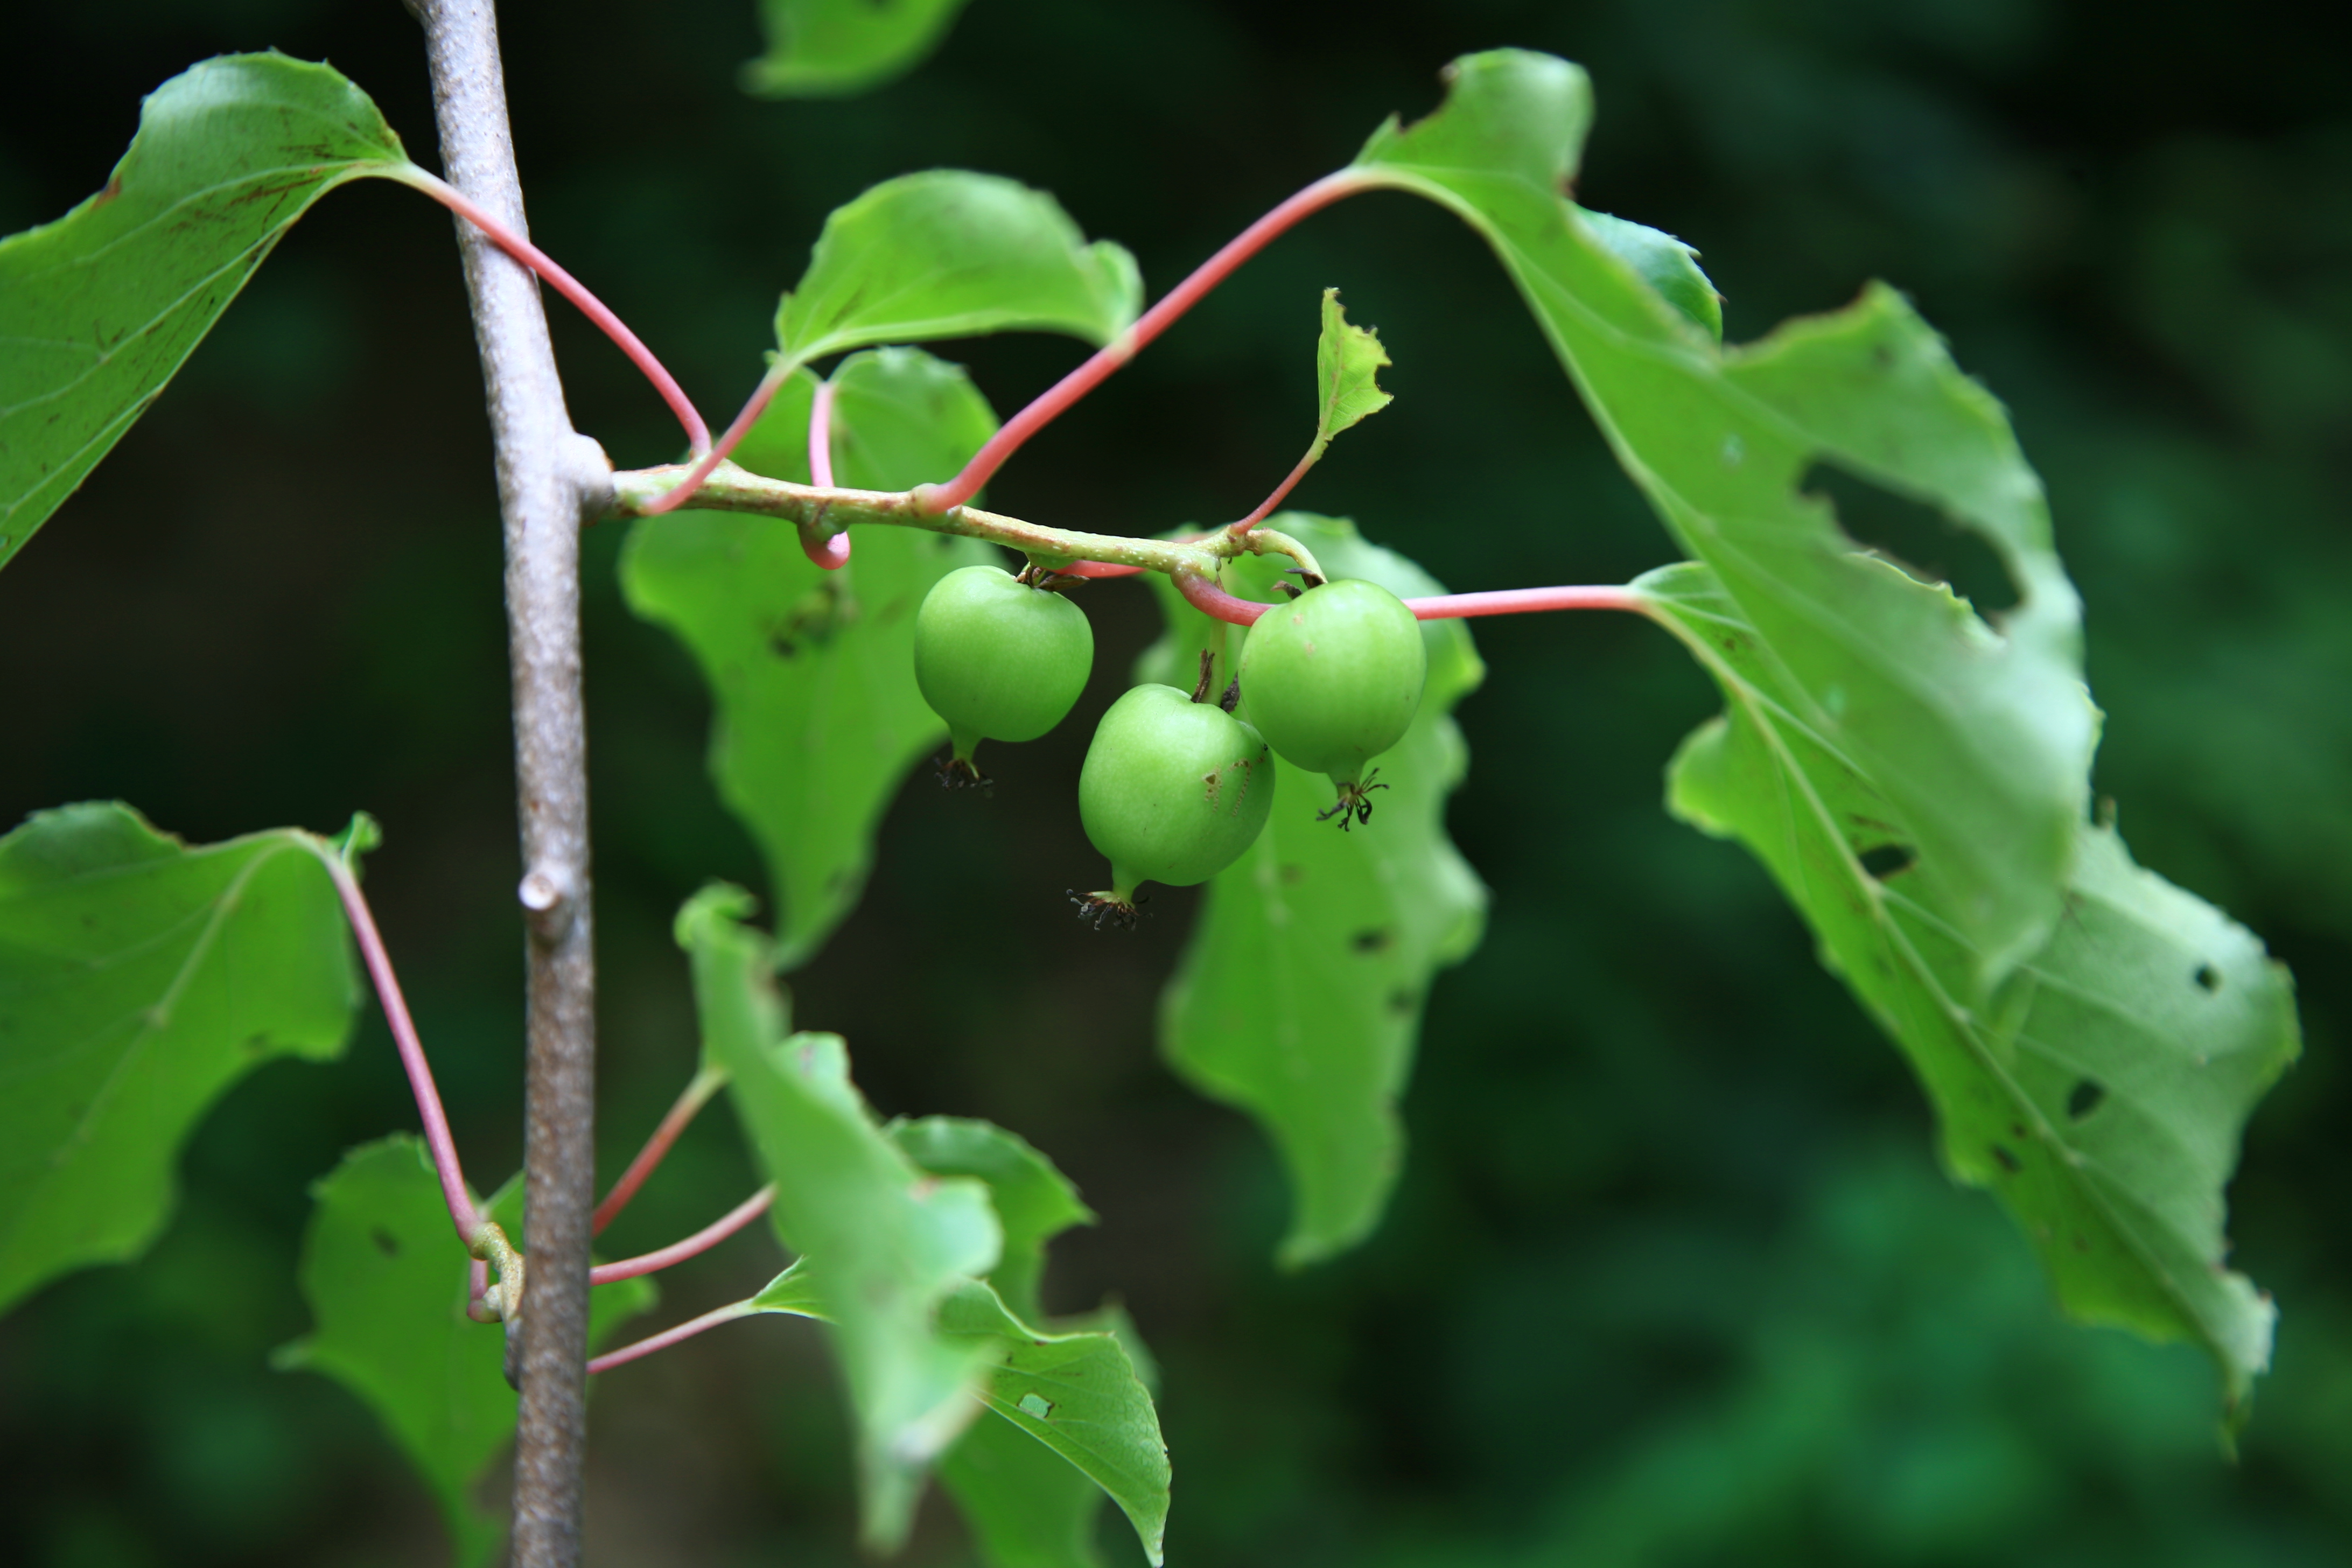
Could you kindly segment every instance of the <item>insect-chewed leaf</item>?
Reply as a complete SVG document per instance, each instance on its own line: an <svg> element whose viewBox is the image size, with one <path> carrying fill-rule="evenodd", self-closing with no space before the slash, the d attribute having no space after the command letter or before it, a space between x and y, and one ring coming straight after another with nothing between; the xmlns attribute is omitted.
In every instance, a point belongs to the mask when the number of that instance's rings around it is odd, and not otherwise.
<svg viewBox="0 0 2352 1568"><path fill-rule="evenodd" d="M1060 331L1100 346L1131 324L1140 307L1140 278L1130 253L1110 241L1088 242L1052 196L1002 177L953 170L934 170L894 178L867 191L829 216L800 285L779 305L774 326L782 359L796 366L835 353L880 343L908 343L1020 329Z"/></svg>
<svg viewBox="0 0 2352 1568"><path fill-rule="evenodd" d="M1454 62L1446 105L1416 125L1377 132L1352 169L1368 183L1416 192L1458 213L1493 245L1628 469L1680 542L1705 563L1787 673L1798 711L1834 731L1841 752L1874 781L1906 823L1921 883L1933 883L1994 985L2047 938L2084 809L2096 718L2081 696L2079 603L2053 551L2043 495L1997 404L1953 366L1938 337L1891 290L1875 286L1848 310L1793 323L1756 347L1726 351L1706 341L1580 219L1564 196L1590 118L1590 86L1578 68L1547 56L1503 50ZM1857 552L1825 504L1799 489L1805 472L1824 460L1940 509L1991 544L2021 594L1997 634L1965 605Z"/></svg>
<svg viewBox="0 0 2352 1568"><path fill-rule="evenodd" d="M272 1360L280 1370L310 1369L344 1384L373 1410L428 1484L441 1508L461 1566L488 1562L504 1532L501 1521L473 1501L474 1486L512 1436L519 1402L504 1377L504 1331L467 1318L468 1258L453 1229L427 1151L415 1135L398 1134L349 1151L336 1170L313 1185L315 1205L304 1243L299 1282L317 1325L310 1335L282 1348ZM598 1288L591 1300L591 1345L602 1342L620 1322L651 1307L656 1294L650 1279L637 1278ZM522 1233L522 1182L518 1175L482 1207L518 1240Z"/></svg>
<svg viewBox="0 0 2352 1568"><path fill-rule="evenodd" d="M1694 563L1643 582L1647 604L1719 680L1730 711L1687 742L1673 773L1672 808L1711 831L1737 836L1767 862L1817 934L1825 958L1906 1051L1942 1115L1948 1160L1961 1177L1998 1187L2042 1252L2065 1307L2080 1317L2204 1342L2221 1363L2233 1413L2268 1354L2270 1307L2221 1266L2221 1194L2247 1110L2297 1047L2288 987L2251 938L2187 895L2131 866L2118 841L2087 824L2088 773L2099 721L2082 683L2079 603L2053 548L2042 491L1997 402L1957 369L1935 332L1894 291L1874 284L1843 311L1791 322L1754 346L1721 349L1662 301L1656 269L1624 236L1567 202L1591 111L1583 72L1552 58L1507 50L1456 61L1444 107L1412 127L1384 126L1352 167L1368 183L1416 192L1454 210L1490 241L1626 468ZM2018 596L1994 625L1942 584L1853 545L1827 503L1801 487L1822 464L1932 507L1988 542Z"/></svg>
<svg viewBox="0 0 2352 1568"><path fill-rule="evenodd" d="M982 1417L967 1429L940 1462L940 1479L963 1513L982 1558L994 1568L1092 1568L1099 1562L1094 1526L1108 1488L1060 1447L1048 1446L1010 1419ZM1005 1234L1003 1254L985 1282L1004 1312L1027 1323L1044 1323L1038 1292L1046 1243L1066 1228L1096 1221L1066 1177L1041 1153L1018 1136L982 1121L937 1117L892 1124L891 1134L916 1163L936 1175L971 1175L985 1180ZM1165 1458L1154 1415L1145 1443L1139 1447L1133 1428L1113 1440L1113 1483L1128 1494L1121 1503L1143 1513L1137 1526L1154 1556L1166 1512ZM1148 1398L1150 1373L1126 1316L1114 1308L1086 1317L1045 1324L1053 1336L1112 1334ZM1050 1421L1055 1413L1018 1370L999 1366L990 1408L1028 1400L1030 1411ZM1109 1369L1106 1348L1086 1339L1078 1360L1097 1371L1123 1418L1133 1416L1134 1393ZM1034 1332L1003 1348L1015 1358L1042 1348ZM1095 1415L1066 1403L1060 1413L1064 1426ZM1160 1479L1138 1490L1133 1477L1150 1473L1156 1462Z"/></svg>
<svg viewBox="0 0 2352 1568"><path fill-rule="evenodd" d="M1151 1395L1122 1336L1128 1326L1116 1315L1041 1330L1010 1312L990 1286L972 1280L947 1300L940 1314L942 1331L985 1346L997 1362L981 1395L994 1416L961 1445L943 1475L1000 1568L1026 1564L1080 1567L1096 1562L1080 1511L1091 1501L992 1429L1009 1424L1107 1495L1126 1513L1154 1568L1161 1562L1171 1471Z"/></svg>
<svg viewBox="0 0 2352 1568"><path fill-rule="evenodd" d="M37 814L0 840L0 1309L60 1272L140 1255L162 1230L173 1205L173 1173L181 1144L213 1101L247 1073L280 1055L321 1061L340 1055L350 1035L359 994L343 915L314 837L286 828L195 847L159 832L121 804L83 804Z"/></svg>
<svg viewBox="0 0 2352 1568"><path fill-rule="evenodd" d="M368 97L331 68L269 53L208 59L166 82L144 100L138 133L104 188L61 218L0 241L0 565L6 563L156 397L288 228L324 193L353 178L409 169L400 143Z"/></svg>
<svg viewBox="0 0 2352 1568"><path fill-rule="evenodd" d="M1823 958L1906 1052L1938 1110L1948 1163L1965 1180L1997 1191L2038 1249L2067 1310L2081 1319L2202 1343L2222 1366L2230 1406L2239 1412L2268 1354L2273 1310L2242 1276L2226 1271L2222 1195L2249 1111L2299 1047L2290 980L2252 935L2199 900L2135 865L2112 829L2081 825L2062 918L2042 946L1988 999L1974 989L1982 963L1929 886L1895 858L1874 876L1872 853L1906 848L1881 792L1837 755L1834 739L1797 718L1785 676L1704 566L1687 563L1649 574L1639 585L1727 691L1729 710L1687 740L1670 773L1671 808L1706 831L1739 839L1762 859L1820 937Z"/></svg>
<svg viewBox="0 0 2352 1568"><path fill-rule="evenodd" d="M1314 816L1331 796L1330 781L1281 761L1276 811L1252 849L1212 880L1197 928L1161 1004L1161 1046L1177 1070L1204 1094L1248 1110L1280 1148L1294 1187L1296 1209L1281 1256L1294 1266L1328 1256L1360 1241L1377 1223L1402 1162L1402 1136L1394 1107L1408 1073L1431 981L1436 970L1466 958L1482 935L1486 889L1444 834L1444 801L1466 772L1467 752L1450 710L1483 679L1484 668L1461 621L1423 622L1429 671L1420 710L1404 739L1377 760L1384 790L1366 830L1342 835ZM1307 545L1331 574L1373 580L1402 596L1443 592L1429 575L1400 555L1364 542L1347 522L1287 512L1270 521ZM1190 680L1202 647L1239 652L1239 634L1186 606L1171 589L1161 593L1173 634L1154 651L1151 679ZM1273 568L1261 557L1231 566L1238 591L1272 601Z"/></svg>
<svg viewBox="0 0 2352 1568"><path fill-rule="evenodd" d="M761 845L780 910L780 947L789 965L807 959L856 904L872 863L874 836L887 802L911 766L944 743L945 728L923 700L913 676L913 616L929 589L945 573L993 557L981 542L899 527L860 529L849 563L829 574L807 561L793 524L743 514L688 510L635 523L620 563L624 593L635 614L670 627L694 652L717 704L709 765L721 797ZM836 476L848 486L895 490L954 474L997 427L993 414L961 369L910 348L853 355L835 373ZM814 383L803 372L788 381L736 456L742 466L772 478L808 481L806 435Z"/></svg>
<svg viewBox="0 0 2352 1568"><path fill-rule="evenodd" d="M772 98L841 97L880 85L916 67L938 47L966 0L761 0L760 12L768 44L766 54L744 67L743 86L748 92Z"/></svg>
<svg viewBox="0 0 2352 1568"><path fill-rule="evenodd" d="M1315 463L1334 437L1386 406L1393 398L1377 384L1377 372L1391 363L1374 330L1349 323L1336 288L1324 290L1317 353L1318 431L1306 462Z"/></svg>
<svg viewBox="0 0 2352 1568"><path fill-rule="evenodd" d="M777 1192L771 1216L786 1246L809 1259L809 1300L828 1322L844 1366L856 1420L864 1541L884 1552L903 1542L924 1475L979 1410L971 1394L986 1373L991 1347L943 1331L938 1318L943 1300L997 1263L1003 1237L983 1182L933 1175L919 1167L879 1125L848 1076L846 1052L838 1036L787 1033L785 1002L773 979L774 955L765 936L740 922L750 900L737 889L713 886L688 902L677 920L677 941L691 957L698 1009L707 1059L730 1073L730 1089L757 1158ZM770 1287L768 1310L802 1310L788 1279Z"/></svg>

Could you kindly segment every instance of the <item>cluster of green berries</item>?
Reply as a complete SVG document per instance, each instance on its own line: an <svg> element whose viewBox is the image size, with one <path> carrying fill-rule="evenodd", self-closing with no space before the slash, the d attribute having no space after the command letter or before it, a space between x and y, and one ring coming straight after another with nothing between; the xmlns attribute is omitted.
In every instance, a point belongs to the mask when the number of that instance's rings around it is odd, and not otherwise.
<svg viewBox="0 0 2352 1568"><path fill-rule="evenodd" d="M1414 615L1393 595L1369 581L1345 580L1314 585L1265 611L1245 637L1234 683L1220 699L1205 679L1193 693L1154 682L1129 689L1101 718L1082 768L1078 789L1081 821L1091 843L1112 862L1112 888L1078 900L1096 923L1132 921L1139 884L1193 885L1216 875L1250 847L1270 815L1276 781L1272 754L1333 779L1338 800L1318 815L1344 827L1370 821L1376 771L1368 765L1403 737L1418 708L1427 670L1424 646ZM1087 617L1038 571L1017 577L994 566L969 566L941 577L922 603L915 625L915 675L925 700L949 724L953 750L941 773L948 782L982 782L973 754L982 739L1015 742L1041 737L1069 713L1090 673L1094 641Z"/></svg>

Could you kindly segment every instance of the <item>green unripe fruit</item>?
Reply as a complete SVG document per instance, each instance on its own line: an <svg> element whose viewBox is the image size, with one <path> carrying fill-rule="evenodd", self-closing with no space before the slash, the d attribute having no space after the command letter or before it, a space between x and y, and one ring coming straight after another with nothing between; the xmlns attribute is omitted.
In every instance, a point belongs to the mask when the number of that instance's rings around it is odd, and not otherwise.
<svg viewBox="0 0 2352 1568"><path fill-rule="evenodd" d="M972 565L949 573L931 587L916 616L914 647L915 677L925 700L950 726L955 755L949 768L978 779L971 758L981 739L1024 742L1045 734L1066 715L1085 686L1091 666L1094 640L1087 616L1060 594L1031 588L994 565Z"/></svg>
<svg viewBox="0 0 2352 1568"><path fill-rule="evenodd" d="M1080 814L1087 838L1112 862L1114 889L1080 901L1095 918L1132 918L1134 889L1144 880L1181 887L1203 881L1234 862L1250 847L1266 821L1276 781L1272 757L1260 733L1210 702L1196 702L1176 688L1150 683L1129 689L1104 715L1092 740L1078 783Z"/></svg>
<svg viewBox="0 0 2352 1568"><path fill-rule="evenodd" d="M1305 770L1328 773L1339 788L1341 806L1360 820L1370 816L1362 795L1370 787L1366 764L1403 738L1416 713L1426 677L1426 654L1418 621L1398 597L1371 582L1345 579L1309 589L1294 601L1268 608L1247 633L1239 665L1239 680L1250 717L1277 754Z"/></svg>

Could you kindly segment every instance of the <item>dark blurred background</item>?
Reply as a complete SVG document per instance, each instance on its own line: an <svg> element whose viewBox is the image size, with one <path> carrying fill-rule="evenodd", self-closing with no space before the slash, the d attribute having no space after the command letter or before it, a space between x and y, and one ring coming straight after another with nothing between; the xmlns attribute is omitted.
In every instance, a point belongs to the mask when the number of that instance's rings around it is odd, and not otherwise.
<svg viewBox="0 0 2352 1568"><path fill-rule="evenodd" d="M750 0L506 5L507 67L535 236L653 342L714 418L734 407L824 212L883 176L936 163L1003 172L1055 191L1086 228L1133 247L1155 293L1281 195L1346 159L1383 114L1431 108L1446 58L1508 42L1585 61L1601 107L1580 195L1698 245L1738 340L1892 279L2011 409L2087 603L2092 680L2110 720L2097 778L2141 859L2249 922L2298 973L2309 1050L2255 1118L2232 1196L2236 1261L2282 1301L2278 1354L2236 1466L2219 1454L2214 1378L2198 1352L2066 1326L2003 1215L1938 1174L1921 1098L1747 856L1664 818L1659 768L1715 699L1675 647L1638 623L1557 616L1479 622L1490 679L1461 710L1475 757L1454 830L1495 891L1485 948L1437 984L1408 1104L1412 1157L1387 1226L1357 1255L1295 1278L1270 1267L1286 1197L1256 1131L1178 1087L1153 1058L1152 1009L1192 906L1172 894L1132 939L1080 929L1061 897L1097 873L1070 805L1082 740L1155 626L1139 587L1095 588L1098 688L1055 738L1000 752L992 800L906 786L863 909L794 986L802 1023L843 1031L882 1110L988 1115L1031 1137L1076 1177L1104 1222L1057 1247L1055 1308L1122 1295L1164 1363L1177 1564L2316 1564L2352 1562L2352 1323L2341 1044L2352 1002L2352 113L2343 9L1988 0L1603 0L1330 6L977 0L929 66L856 102L760 104L733 85L759 42ZM70 799L119 795L194 839L375 811L388 832L369 879L481 1184L518 1157L520 950L497 531L478 369L446 216L404 190L366 183L334 195L296 229L154 409L0 580L0 824ZM341 1387L264 1365L308 1321L291 1279L311 1178L413 1113L373 1010L341 1065L269 1067L223 1103L190 1147L180 1215L145 1263L63 1279L0 1324L0 1559L67 1567L435 1563L446 1550L425 1491ZM1337 208L1286 239L1002 475L992 504L1045 521L1137 532L1238 514L1286 469L1307 435L1317 289L1334 283L1391 349L1397 405L1339 447L1297 498L1420 558L1457 589L1625 578L1668 552L1487 255L1437 210L1383 195ZM594 1422L591 1562L657 1567L851 1560L840 1399L805 1324L736 1326L602 1381ZM683 651L621 605L611 524L591 532L587 567L607 1169L616 1169L690 1070L693 1027L670 913L705 877L761 878L700 771L709 705ZM151 87L207 54L270 46L341 67L434 163L418 30L394 0L134 0L12 8L1 23L0 232L53 217L103 183ZM559 303L551 312L576 420L625 465L670 458L676 432L630 367ZM711 1115L610 1237L630 1252L698 1226L752 1184L726 1115ZM1007 413L1076 358L1076 345L1040 337L950 347ZM775 1260L761 1236L667 1275L666 1321L746 1292ZM952 1510L933 1500L907 1561L969 1561Z"/></svg>

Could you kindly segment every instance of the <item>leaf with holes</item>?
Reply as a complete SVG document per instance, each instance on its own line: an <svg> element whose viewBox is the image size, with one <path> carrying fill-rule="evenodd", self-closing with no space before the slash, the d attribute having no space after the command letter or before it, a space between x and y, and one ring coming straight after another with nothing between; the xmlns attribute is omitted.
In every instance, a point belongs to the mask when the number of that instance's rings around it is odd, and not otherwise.
<svg viewBox="0 0 2352 1568"><path fill-rule="evenodd" d="M299 1283L317 1324L310 1334L280 1349L271 1360L279 1370L311 1370L341 1383L371 1408L426 1482L440 1505L460 1565L488 1563L505 1533L503 1521L473 1500L477 1483L513 1435L519 1401L504 1377L505 1334L500 1325L477 1323L467 1316L469 1259L454 1229L423 1141L404 1132L347 1152L337 1169L313 1184L314 1207L303 1245ZM656 1294L650 1279L638 1278L599 1288L592 1297L590 1339L597 1345L622 1321L652 1307ZM522 1181L518 1174L482 1208L513 1237L522 1236Z"/></svg>
<svg viewBox="0 0 2352 1568"><path fill-rule="evenodd" d="M761 0L760 14L768 46L765 55L745 66L742 81L747 91L771 98L813 98L844 96L884 84L917 66L938 47L966 0Z"/></svg>
<svg viewBox="0 0 2352 1568"><path fill-rule="evenodd" d="M982 1417L967 1429L940 1462L940 1478L967 1521L982 1559L995 1568L1092 1568L1100 1562L1094 1528L1107 1492L1088 1473L1007 1419ZM1096 1217L1053 1163L1019 1136L982 1121L938 1117L894 1124L889 1131L910 1157L935 1175L974 1175L985 1181L1005 1232L1003 1253L986 1282L1008 1312L1024 1321L1042 1322L1038 1289L1047 1242L1072 1225L1092 1225ZM1116 1310L1047 1325L1055 1333L1109 1332L1116 1336L1148 1394L1150 1376L1129 1322ZM999 1392L1017 1404L1030 1391L1026 1387Z"/></svg>
<svg viewBox="0 0 2352 1568"><path fill-rule="evenodd" d="M1648 574L1636 586L1726 690L1728 710L1685 742L1670 772L1671 809L1704 830L1747 843L1815 929L1824 960L1906 1054L1939 1113L1947 1163L1962 1180L1996 1191L2034 1243L2068 1311L2083 1320L2204 1344L2222 1368L2230 1407L2242 1415L2253 1377L2266 1364L2274 1310L2243 1277L2224 1269L2223 1194L2252 1107L2299 1048L2291 984L2253 937L2208 905L2136 866L2112 829L2081 824L2061 919L2042 945L1989 995L1975 985L1985 963L1909 860L1899 816L1867 776L1838 754L1832 738L1794 718L1799 694L1705 567L1687 563Z"/></svg>
<svg viewBox="0 0 2352 1568"><path fill-rule="evenodd" d="M1294 1188L1295 1213L1280 1255L1291 1266L1317 1260L1356 1244L1376 1226L1401 1164L1403 1140L1395 1108L1410 1068L1429 985L1436 971L1467 957L1482 935L1486 889L1444 834L1444 803L1466 773L1467 751L1449 711L1483 679L1484 668L1462 621L1423 623L1429 670L1420 710L1406 737L1381 758L1377 813L1363 831L1341 835L1314 814L1330 796L1329 781L1282 761L1274 814L1251 850L1212 880L1199 922L1160 1007L1161 1047L1180 1074L1203 1093L1255 1116L1280 1149ZM1370 579L1405 597L1444 592L1433 579L1404 557L1365 542L1348 522L1288 512L1271 521L1306 543L1330 574ZM1163 585L1171 635L1147 658L1147 678L1191 686L1202 647L1219 652L1221 685L1239 653L1240 633L1193 610ZM1227 568L1243 595L1274 602L1279 563L1250 556Z"/></svg>
<svg viewBox="0 0 2352 1568"><path fill-rule="evenodd" d="M1455 61L1445 106L1417 124L1376 132L1351 170L1367 184L1414 192L1455 211L1495 247L1623 464L1684 548L1706 563L1785 675L1794 710L1828 731L1900 815L1918 858L1916 873L1979 955L1978 986L1992 987L2048 939L2084 810L2096 716L2081 694L2079 605L2053 550L2043 494L1996 402L1953 366L1938 337L1892 291L1875 285L1845 311L1794 322L1754 347L1722 350L1671 307L1560 194L1574 175L1590 115L1590 86L1577 67L1546 56L1503 50ZM1997 632L1950 595L1855 553L1830 510L1800 489L1813 464L1841 468L1939 509L1990 542L2021 595Z"/></svg>
<svg viewBox="0 0 2352 1568"><path fill-rule="evenodd" d="M1825 958L1908 1053L1943 1115L1947 1157L1962 1178L1998 1184L2043 1255L2064 1306L2079 1317L2203 1342L2220 1361L2233 1413L2268 1355L2269 1306L2221 1267L2221 1194L2247 1109L2295 1047L2289 993L2250 939L2186 895L2131 868L2118 843L2086 826L2087 778L2099 721L2082 683L2078 600L2053 552L2043 493L1996 401L1955 368L1941 342L1897 294L1875 284L1842 312L1790 322L1759 343L1727 351L1667 305L1612 239L1566 200L1590 117L1589 84L1573 65L1504 50L1455 62L1444 107L1419 123L1378 131L1351 168L1366 184L1412 191L1450 208L1489 240L1631 476L1697 562L1643 579L1650 605L1724 685L1731 713L1686 744L1673 773L1672 807L1707 830L1738 836L1768 863L1814 929ZM1930 575L1855 547L1807 476L1841 471L1931 509L1988 544L2017 597L1994 625ZM2059 1061L2100 1060L2081 1080L2165 1087L2105 1125L2139 1128L2126 1148L2093 1149L2037 1090ZM2185 965L2192 931L2240 957L2230 1003L2133 1016L2130 976ZM2105 954L2079 945L2092 905L2114 932Z"/></svg>
<svg viewBox="0 0 2352 1568"><path fill-rule="evenodd" d="M780 303L774 326L782 363L797 367L831 353L879 343L909 343L1021 329L1063 332L1100 346L1124 331L1140 310L1140 279L1133 257L1111 241L1088 242L1050 195L998 176L935 169L897 178L875 186L829 216L799 286Z"/></svg>
<svg viewBox="0 0 2352 1568"><path fill-rule="evenodd" d="M225 57L201 63L166 82L144 100L138 133L104 188L57 221L0 239L0 565L4 565L77 487L161 392L289 227L325 192L352 179L409 170L400 142L365 95L331 68L269 54Z"/></svg>
<svg viewBox="0 0 2352 1568"><path fill-rule="evenodd" d="M1124 1321L1104 1320L1105 1326L1035 1328L1010 1312L991 1287L973 1280L948 1299L940 1310L941 1333L983 1346L996 1363L981 1393L988 1410L1093 1483L1125 1512L1154 1568L1161 1563L1171 1472L1151 1395L1118 1331ZM948 1480L1003 1564L1092 1563L1091 1542L1077 1525L1075 1490L1061 1478L1047 1479L1030 1454L1009 1459L1010 1447L993 1431L948 1472ZM1039 1510L1025 1522L1004 1519L1024 1505ZM1077 1555L1049 1555L1073 1548Z"/></svg>
<svg viewBox="0 0 2352 1568"><path fill-rule="evenodd" d="M0 841L0 1309L68 1269L138 1257L162 1231L173 1205L173 1170L180 1146L209 1107L247 1073L283 1055L320 1061L340 1055L351 1033L359 994L342 910L320 857L327 848L310 835L285 828L195 847L158 831L127 805L92 803L37 813Z"/></svg>
<svg viewBox="0 0 2352 1568"><path fill-rule="evenodd" d="M622 555L621 583L632 610L673 630L694 652L717 704L709 765L721 797L760 844L780 909L779 946L788 965L806 961L855 905L870 870L878 820L909 768L944 744L945 728L922 698L913 675L913 616L931 584L950 570L994 558L981 542L899 527L859 530L850 562L830 574L808 562L793 524L743 514L689 510L636 522ZM836 471L845 485L895 490L955 472L996 428L993 415L961 369L910 348L853 355L835 374ZM770 477L807 482L807 430L814 382L803 372L787 383L736 456L742 466Z"/></svg>
<svg viewBox="0 0 2352 1568"><path fill-rule="evenodd" d="M730 1074L730 1089L759 1163L777 1191L771 1216L786 1247L810 1259L813 1300L832 1327L855 1411L862 1500L862 1538L869 1549L887 1552L903 1542L924 1475L979 1410L971 1394L986 1372L989 1348L942 1331L937 1315L950 1293L996 1265L1003 1237L983 1182L932 1175L919 1168L879 1125L848 1076L845 1049L838 1036L788 1033L785 1001L773 979L774 953L765 936L740 922L751 902L739 889L713 886L688 902L677 920L677 941L691 957L698 1011L708 1060ZM783 1311L788 1281L769 1288Z"/></svg>

